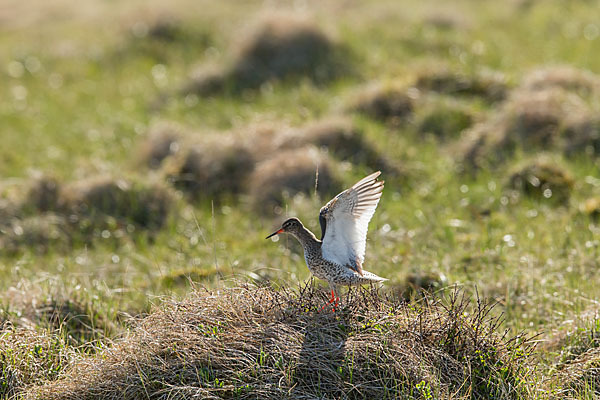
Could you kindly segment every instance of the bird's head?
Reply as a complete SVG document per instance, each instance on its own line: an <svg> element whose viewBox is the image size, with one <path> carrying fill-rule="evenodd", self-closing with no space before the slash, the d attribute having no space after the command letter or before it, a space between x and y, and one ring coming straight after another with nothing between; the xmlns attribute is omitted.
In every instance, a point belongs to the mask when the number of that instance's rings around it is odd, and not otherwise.
<svg viewBox="0 0 600 400"><path fill-rule="evenodd" d="M267 239L275 235L277 235L283 233L288 233L295 234L300 231L303 227L302 223L296 218L290 218L283 223L281 228L268 236L267 235Z"/></svg>

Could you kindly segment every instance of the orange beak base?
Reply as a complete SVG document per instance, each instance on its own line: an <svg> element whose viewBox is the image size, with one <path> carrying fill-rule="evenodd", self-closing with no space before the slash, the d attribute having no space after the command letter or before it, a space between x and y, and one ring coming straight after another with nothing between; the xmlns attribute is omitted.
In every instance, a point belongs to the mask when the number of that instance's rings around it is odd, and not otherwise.
<svg viewBox="0 0 600 400"><path fill-rule="evenodd" d="M266 239L271 238L273 236L284 232L284 229L282 228L277 231L273 233L266 237Z"/></svg>

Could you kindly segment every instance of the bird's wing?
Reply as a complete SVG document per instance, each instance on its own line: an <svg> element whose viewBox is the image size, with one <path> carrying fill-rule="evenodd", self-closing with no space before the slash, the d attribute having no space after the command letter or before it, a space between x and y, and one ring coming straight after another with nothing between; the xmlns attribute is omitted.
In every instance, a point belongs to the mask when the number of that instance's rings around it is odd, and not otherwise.
<svg viewBox="0 0 600 400"><path fill-rule="evenodd" d="M323 236L322 253L324 258L337 264L347 266L355 270L362 275L362 265L364 261L368 225L375 211L382 194L384 182L376 179L382 173L378 171L364 178L348 189L340 193L321 209L320 218Z"/></svg>

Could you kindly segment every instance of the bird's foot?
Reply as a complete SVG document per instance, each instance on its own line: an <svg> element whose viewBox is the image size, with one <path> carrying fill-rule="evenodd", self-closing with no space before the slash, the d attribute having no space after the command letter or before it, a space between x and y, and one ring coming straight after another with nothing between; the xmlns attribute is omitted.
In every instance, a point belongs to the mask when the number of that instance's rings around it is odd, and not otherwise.
<svg viewBox="0 0 600 400"><path fill-rule="evenodd" d="M336 297L334 292L332 289L331 293L331 297L328 302L324 305L323 305L319 311L321 311L326 307L331 304L333 304L332 309L334 313L336 311L336 307L338 307L340 299L339 297Z"/></svg>

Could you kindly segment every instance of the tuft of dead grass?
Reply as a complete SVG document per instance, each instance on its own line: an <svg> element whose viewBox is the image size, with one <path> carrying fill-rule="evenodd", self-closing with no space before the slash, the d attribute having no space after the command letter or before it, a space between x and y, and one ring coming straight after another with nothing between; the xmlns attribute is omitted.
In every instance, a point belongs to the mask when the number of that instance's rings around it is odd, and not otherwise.
<svg viewBox="0 0 600 400"><path fill-rule="evenodd" d="M431 91L443 94L458 96L469 96L478 97L493 102L503 100L506 96L508 92L508 86L506 77L499 72L485 71L469 74L454 71L444 68L426 70L419 74L415 83L415 87L423 91Z"/></svg>
<svg viewBox="0 0 600 400"><path fill-rule="evenodd" d="M248 145L233 135L222 134L217 137L210 137L203 141L187 145L183 148L165 169L167 180L177 188L196 200L209 199L220 199L228 196L237 195L245 191L248 178L255 167L255 156Z"/></svg>
<svg viewBox="0 0 600 400"><path fill-rule="evenodd" d="M195 93L202 95L209 95L224 89L236 91L259 88L265 82L301 76L306 77L316 82L323 82L340 74L345 69L340 57L343 52L340 46L336 43L312 21L302 16L276 13L263 16L254 22L251 26L234 45L233 54L233 62L230 66L216 67L201 67L183 89L184 94Z"/></svg>
<svg viewBox="0 0 600 400"><path fill-rule="evenodd" d="M31 209L43 212L56 210L60 201L61 183L55 178L51 176L42 176L35 179L31 182L23 203L21 206L27 209Z"/></svg>
<svg viewBox="0 0 600 400"><path fill-rule="evenodd" d="M353 165L359 165L363 164L374 170L382 170L388 176L397 176L401 174L401 168L393 162L380 151L376 147L373 143L369 142L360 129L355 126L349 118L339 117L331 117L310 123L299 128L285 131L275 138L279 149L292 149L310 144L326 150L339 160L348 161Z"/></svg>
<svg viewBox="0 0 600 400"><path fill-rule="evenodd" d="M64 213L68 215L70 222L76 222L82 227L81 220L88 220L94 228L94 220L100 224L111 218L122 224L130 223L145 229L159 229L165 224L169 214L173 207L174 199L169 191L164 187L158 184L150 185L145 185L121 179L114 179L107 176L78 182L69 185L64 188L61 198L61 207Z"/></svg>
<svg viewBox="0 0 600 400"><path fill-rule="evenodd" d="M466 133L462 141L461 157L468 167L480 167L500 161L512 153L518 148L528 151L539 150L564 149L568 148L573 139L567 135L563 134L565 127L576 126L576 121L580 121L582 115L588 115L588 107L579 96L555 88L546 90L532 91L516 91L507 101L498 112L494 113L485 121L476 125ZM576 132L584 132L583 128Z"/></svg>
<svg viewBox="0 0 600 400"><path fill-rule="evenodd" d="M600 322L596 313L594 318L578 324L570 331L563 335L553 346L558 355L548 374L553 379L548 379L548 384L553 385L549 391L555 395L555 398L595 398L600 395Z"/></svg>
<svg viewBox="0 0 600 400"><path fill-rule="evenodd" d="M518 168L510 175L507 185L510 189L515 190L527 196L546 201L558 204L567 204L574 185L574 180L570 173L554 161L543 157L526 162L526 163Z"/></svg>
<svg viewBox="0 0 600 400"><path fill-rule="evenodd" d="M57 379L69 363L74 353L70 351L61 337L54 333L24 328L18 328L10 326L6 326L0 329L0 397L8 399L19 398L28 387Z"/></svg>
<svg viewBox="0 0 600 400"><path fill-rule="evenodd" d="M406 87L398 84L371 84L357 93L354 97L349 100L349 110L361 113L371 118L378 120L396 123L400 123L412 114L414 107L414 102L416 94L408 92Z"/></svg>
<svg viewBox="0 0 600 400"><path fill-rule="evenodd" d="M318 311L328 294L309 285L295 291L247 286L212 292L197 289L186 301L169 302L152 314L138 322L128 335L98 355L77 359L59 381L30 388L26 398L62 399L75 398L130 399L147 398L270 398L274 399L333 398L401 398L412 399L457 397L518 399L522 394L522 376L528 369L526 356L531 346L519 337L510 338L495 333L500 320L491 316L491 307L481 303L470 305L457 293L440 302L411 304L394 302L380 297L375 291L355 291L345 298L340 309L334 313Z"/></svg>
<svg viewBox="0 0 600 400"><path fill-rule="evenodd" d="M522 89L531 91L544 90L554 88L560 88L569 91L575 92L582 96L586 96L598 91L600 88L600 77L590 71L576 68L566 65L550 66L534 69L524 76L520 85Z"/></svg>
<svg viewBox="0 0 600 400"><path fill-rule="evenodd" d="M256 210L270 215L282 214L285 201L300 193L310 195L316 192L325 197L335 194L342 190L342 186L337 174L335 162L324 153L315 147L307 146L296 149L278 152L275 156L260 163L250 178L249 192L251 203Z"/></svg>
<svg viewBox="0 0 600 400"><path fill-rule="evenodd" d="M179 126L172 123L163 123L152 127L142 140L139 146L138 155L140 162L150 168L155 169L159 168L164 160L168 157L178 152L180 148L180 143L182 139L182 133L183 129Z"/></svg>
<svg viewBox="0 0 600 400"><path fill-rule="evenodd" d="M584 113L577 117L570 120L564 125L561 133L564 141L564 151L567 156L577 156L583 154L590 156L597 156L600 152L600 118L593 112Z"/></svg>
<svg viewBox="0 0 600 400"><path fill-rule="evenodd" d="M443 101L430 104L418 113L416 120L417 130L422 133L430 133L441 139L446 139L458 137L460 133L468 128L473 124L474 118L471 112L465 107L450 101Z"/></svg>
<svg viewBox="0 0 600 400"><path fill-rule="evenodd" d="M51 213L43 215L38 215L20 218L12 218L10 225L3 227L0 231L0 246L6 254L17 254L25 248L29 249L38 254L45 254L51 250L58 251L68 250L71 246L73 238L72 228L65 217Z"/></svg>
<svg viewBox="0 0 600 400"><path fill-rule="evenodd" d="M411 300L413 298L418 298L429 295L442 289L448 285L447 279L443 274L431 273L412 273L407 276L403 282L394 285L390 288L390 292L399 299Z"/></svg>

